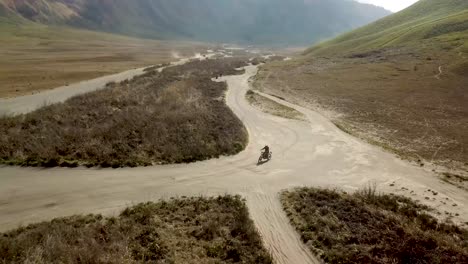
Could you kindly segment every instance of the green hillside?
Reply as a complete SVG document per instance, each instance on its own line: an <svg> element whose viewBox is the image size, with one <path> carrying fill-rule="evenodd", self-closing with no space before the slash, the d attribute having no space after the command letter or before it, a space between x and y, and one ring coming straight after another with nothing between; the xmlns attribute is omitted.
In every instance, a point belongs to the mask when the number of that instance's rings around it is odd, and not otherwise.
<svg viewBox="0 0 468 264"><path fill-rule="evenodd" d="M468 51L468 0L421 0L412 6L400 12L384 18L373 23L348 33L342 35L332 40L324 42L307 50L304 54L319 55L345 54L348 53L363 52L395 46L432 47L445 50L449 50L458 49L464 52Z"/></svg>

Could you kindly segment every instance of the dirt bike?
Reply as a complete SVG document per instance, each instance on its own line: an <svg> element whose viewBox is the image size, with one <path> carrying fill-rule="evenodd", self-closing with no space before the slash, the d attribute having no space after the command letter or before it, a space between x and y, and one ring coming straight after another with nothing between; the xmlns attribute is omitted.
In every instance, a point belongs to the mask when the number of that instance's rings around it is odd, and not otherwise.
<svg viewBox="0 0 468 264"><path fill-rule="evenodd" d="M265 152L261 152L261 154L258 161L258 164L262 163L265 159L266 160L268 161L272 159L272 152L267 153Z"/></svg>

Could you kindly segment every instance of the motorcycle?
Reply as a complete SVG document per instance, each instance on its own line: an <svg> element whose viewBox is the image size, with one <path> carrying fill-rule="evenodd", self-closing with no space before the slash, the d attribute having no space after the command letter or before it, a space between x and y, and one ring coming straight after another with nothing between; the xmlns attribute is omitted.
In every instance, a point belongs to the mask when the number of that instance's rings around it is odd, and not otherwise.
<svg viewBox="0 0 468 264"><path fill-rule="evenodd" d="M261 154L258 161L258 164L262 163L264 160L269 161L272 159L272 152L261 152Z"/></svg>

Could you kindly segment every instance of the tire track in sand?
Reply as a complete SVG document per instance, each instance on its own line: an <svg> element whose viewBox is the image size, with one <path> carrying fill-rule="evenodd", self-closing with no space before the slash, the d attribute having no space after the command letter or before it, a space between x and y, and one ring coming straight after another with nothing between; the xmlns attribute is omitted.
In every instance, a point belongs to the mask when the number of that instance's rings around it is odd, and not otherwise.
<svg viewBox="0 0 468 264"><path fill-rule="evenodd" d="M276 263L281 264L288 264L292 263L296 264L323 263L312 255L304 243L301 241L299 236L290 223L282 207L277 193L267 193L260 189L249 192L245 195L250 214L258 230L261 235L265 245L272 255Z"/></svg>

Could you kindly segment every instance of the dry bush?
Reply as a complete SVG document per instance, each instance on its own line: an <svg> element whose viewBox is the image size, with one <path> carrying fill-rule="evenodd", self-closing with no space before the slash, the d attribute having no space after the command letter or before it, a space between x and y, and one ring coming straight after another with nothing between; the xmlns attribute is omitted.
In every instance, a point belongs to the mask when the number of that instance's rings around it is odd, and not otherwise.
<svg viewBox="0 0 468 264"><path fill-rule="evenodd" d="M292 223L300 234L302 239L312 251L329 263L468 263L468 231L452 224L438 222L435 218L428 214L429 208L404 197L377 193L374 187L369 187L353 194L348 194L332 190L308 188L300 188L282 193L281 197L283 205Z"/></svg>
<svg viewBox="0 0 468 264"><path fill-rule="evenodd" d="M177 199L155 203L144 203L124 210L119 217L105 218L99 215L79 216L58 219L17 229L0 235L0 263L194 263L272 263L271 257L262 245L262 241L249 217L244 201L239 196L222 196L215 198L199 198Z"/></svg>
<svg viewBox="0 0 468 264"><path fill-rule="evenodd" d="M139 77L118 84L110 83L105 89L72 98L64 103L54 104L25 115L0 118L0 161L6 164L32 166L64 166L73 167L78 165L112 167L150 165L156 163L177 163L198 161L225 155L235 154L244 149L247 141L247 133L242 123L225 104L224 97L227 86L223 83L214 82L210 79L220 75L240 73L234 69L246 65L244 60L216 60L194 61L181 66L167 68L163 72L149 71Z"/></svg>

